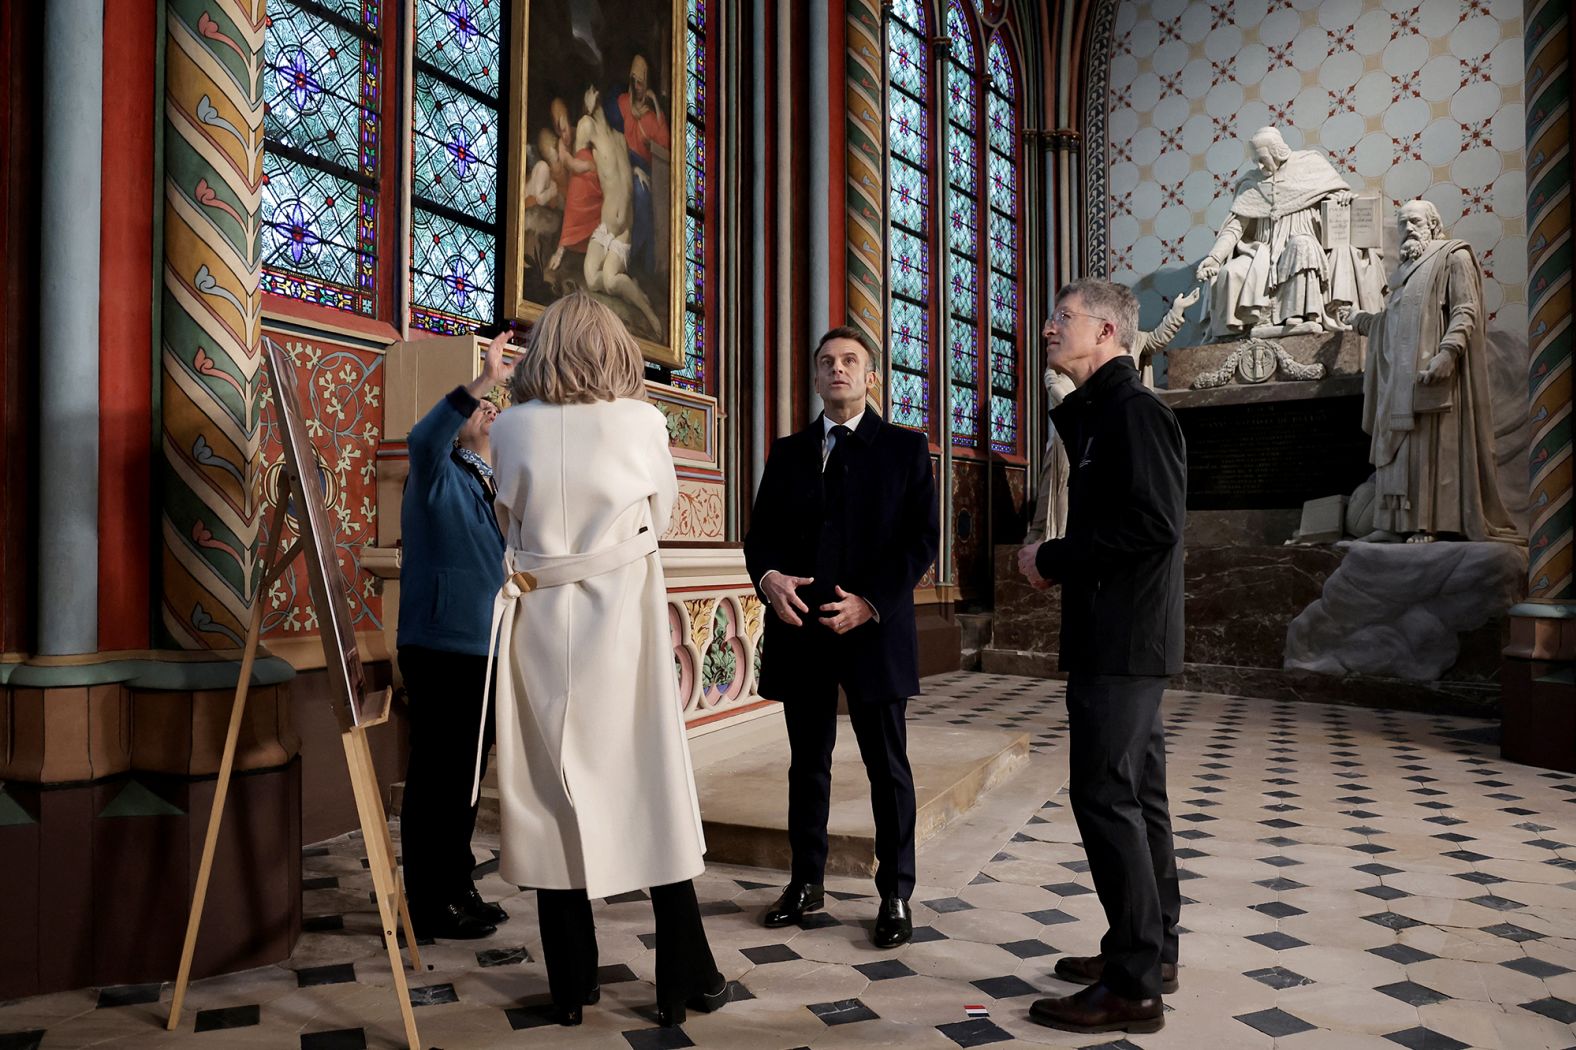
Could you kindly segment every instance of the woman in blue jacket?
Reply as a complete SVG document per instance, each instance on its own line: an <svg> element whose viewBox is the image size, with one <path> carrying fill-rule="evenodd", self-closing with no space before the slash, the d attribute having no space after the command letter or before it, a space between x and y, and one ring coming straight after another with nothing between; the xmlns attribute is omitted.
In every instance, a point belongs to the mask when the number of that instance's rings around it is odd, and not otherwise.
<svg viewBox="0 0 1576 1050"><path fill-rule="evenodd" d="M410 467L401 510L402 556L397 659L404 679L411 724L411 747L401 814L401 845L407 898L417 937L471 939L489 936L508 916L501 907L481 899L470 877L476 861L469 847L477 812L470 799L487 668L488 638L493 599L503 582L504 543L494 515L490 431L498 410L484 398L508 376L502 353L510 332L507 328L489 343L479 378L446 394L411 430L408 441ZM483 763L493 743L490 731L481 746Z"/></svg>

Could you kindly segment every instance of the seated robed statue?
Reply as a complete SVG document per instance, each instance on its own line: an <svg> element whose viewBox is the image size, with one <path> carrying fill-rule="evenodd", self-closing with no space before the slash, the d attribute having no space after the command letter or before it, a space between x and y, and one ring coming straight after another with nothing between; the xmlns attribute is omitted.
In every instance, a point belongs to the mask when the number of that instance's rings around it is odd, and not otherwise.
<svg viewBox="0 0 1576 1050"><path fill-rule="evenodd" d="M1208 285L1207 322L1209 338L1274 337L1345 329L1338 316L1341 307L1373 310L1383 303L1383 272L1377 249L1335 243L1323 226L1326 201L1345 208L1355 196L1347 181L1320 152L1290 149L1277 129L1266 126L1250 136L1250 150L1255 166L1239 179L1229 217L1195 275Z"/></svg>

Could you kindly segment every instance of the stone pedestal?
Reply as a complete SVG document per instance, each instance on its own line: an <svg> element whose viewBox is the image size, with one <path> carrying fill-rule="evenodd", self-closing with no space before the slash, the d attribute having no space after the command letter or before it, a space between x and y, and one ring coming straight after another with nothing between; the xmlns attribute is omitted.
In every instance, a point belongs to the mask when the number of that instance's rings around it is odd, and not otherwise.
<svg viewBox="0 0 1576 1050"><path fill-rule="evenodd" d="M1288 356L1299 365L1321 365L1324 370L1323 379L1362 374L1364 339L1349 331L1299 335L1272 339L1272 343L1284 349ZM1234 352L1247 349L1248 339L1239 339L1198 346L1171 348L1162 353L1166 362L1166 382L1169 391L1189 390L1199 378L1222 368ZM1284 370L1278 369L1265 385L1273 385L1286 378ZM1233 377L1231 383L1240 383L1240 377Z"/></svg>
<svg viewBox="0 0 1576 1050"><path fill-rule="evenodd" d="M785 730L774 739L736 755L696 766L696 780L709 861L781 869L792 866L787 821L787 779L789 752ZM908 753L916 791L916 846L923 844L972 808L984 793L1025 766L1029 755L1029 734L969 728L914 725L908 730ZM869 878L875 870L875 842L868 780L849 721L844 716L839 722L832 772L832 794L828 820L827 874Z"/></svg>

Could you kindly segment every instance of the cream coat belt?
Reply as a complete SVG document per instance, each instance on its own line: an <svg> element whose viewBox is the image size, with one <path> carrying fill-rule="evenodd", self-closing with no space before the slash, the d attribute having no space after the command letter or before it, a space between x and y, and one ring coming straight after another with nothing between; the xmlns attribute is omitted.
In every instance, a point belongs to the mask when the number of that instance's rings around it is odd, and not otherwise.
<svg viewBox="0 0 1576 1050"><path fill-rule="evenodd" d="M479 794L483 745L498 653L512 651L513 604L526 594L537 590L578 582L609 572L655 553L658 546L657 535L645 526L637 534L623 541L589 552L566 555L543 555L511 548L505 552L504 565L509 574L494 601L483 703L478 731L477 751L471 803L476 804Z"/></svg>

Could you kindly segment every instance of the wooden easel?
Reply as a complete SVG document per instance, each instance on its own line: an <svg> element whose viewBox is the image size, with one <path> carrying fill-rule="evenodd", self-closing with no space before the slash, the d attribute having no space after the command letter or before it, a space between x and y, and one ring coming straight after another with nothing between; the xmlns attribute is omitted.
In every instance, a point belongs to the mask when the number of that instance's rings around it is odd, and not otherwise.
<svg viewBox="0 0 1576 1050"><path fill-rule="evenodd" d="M333 554L335 547L318 476L302 471L302 462L314 465L301 417L292 365L282 349L266 336L264 341L285 454L278 503L271 519L259 581L252 596L251 615L188 922L167 1030L178 1029L187 988L258 646L268 589L302 553L307 553L308 573L347 764L409 1050L421 1048L397 936L403 928L412 969L420 971L421 963L366 731L387 721L392 690L365 696L360 664L349 622L343 575ZM301 536L277 558L288 506L294 501Z"/></svg>

